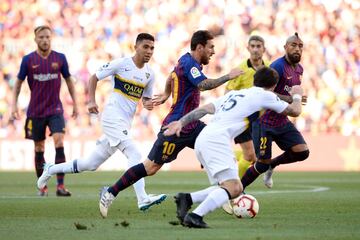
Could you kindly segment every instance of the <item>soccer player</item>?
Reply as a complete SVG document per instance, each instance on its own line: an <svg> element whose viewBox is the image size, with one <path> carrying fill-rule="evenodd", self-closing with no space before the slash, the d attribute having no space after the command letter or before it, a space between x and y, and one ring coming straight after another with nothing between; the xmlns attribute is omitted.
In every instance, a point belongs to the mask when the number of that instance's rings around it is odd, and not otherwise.
<svg viewBox="0 0 360 240"><path fill-rule="evenodd" d="M262 67L254 74L254 87L237 91L232 91L210 103L194 110L177 121L172 122L166 126L167 130L163 134L167 136L174 134L179 136L182 128L188 124L197 120L207 114L214 114L212 121L202 130L195 142L195 151L198 159L204 167L207 173L210 182L213 186L207 188L196 192L188 193L178 193L177 216L179 219L183 219L183 225L188 227L201 228L207 228L208 226L203 219L205 215L220 207L230 199L235 198L240 195L243 189L238 173L238 168L232 148L232 140L248 128L248 117L263 109L270 109L282 115L298 116L301 112L301 100L302 90L300 86L294 86L291 93L294 99L293 103L289 105L287 102L281 100L272 92L274 89L278 80L278 75L276 71L267 67ZM193 203L201 203L190 213L188 213Z"/></svg>
<svg viewBox="0 0 360 240"><path fill-rule="evenodd" d="M56 152L55 159L55 164L57 164L65 162L64 145L63 145L65 129L65 123L63 113L63 107L59 96L61 85L61 74L64 78L73 101L73 110L72 117L76 118L78 114L78 110L76 100L73 79L69 71L67 60L64 54L52 50L51 45L52 29L48 26L38 26L34 31L37 50L23 57L17 79L14 86L11 116L11 120L18 119L20 116L18 111L17 102L21 87L26 77L31 91L30 102L27 111L27 116L25 126L25 138L34 140L35 150L35 166L37 177L40 177L43 171L43 166L45 162L44 156L46 133L46 127L50 128L50 133L53 138ZM60 172L57 176L57 185L56 196L71 196L71 194L64 186L64 174ZM49 192L46 185L38 191L40 196L47 196Z"/></svg>
<svg viewBox="0 0 360 240"><path fill-rule="evenodd" d="M202 65L207 65L212 55L215 53L214 48L213 36L209 31L203 30L199 30L192 35L191 42L191 52L183 55L179 60L166 84L165 90L164 99L156 99L160 103L169 96L169 88L171 91L173 102L170 111L163 121L163 126L172 121L177 120L187 113L199 106L200 96L200 91L210 90L219 86L242 73L240 69L234 69L228 74L216 79L209 79L202 73ZM158 133L158 137L145 161L128 169L114 185L108 188L104 187L100 197L99 205L101 216L107 217L109 207L119 192L125 189L136 182L140 179L147 176L154 175L164 164L175 160L179 152L186 147L193 148L196 138L205 125L204 123L197 121L185 126L180 137L173 136L167 137L163 135L163 129Z"/></svg>
<svg viewBox="0 0 360 240"><path fill-rule="evenodd" d="M309 150L303 137L290 120L285 116L271 110L267 110L260 120L260 126L257 132L253 129L254 141L255 148L257 152L258 160L255 165L251 166L246 172L242 179L241 179L244 189L256 179L261 174L265 172L264 177L264 183L270 189L273 185L272 174L275 167L281 164L286 164L304 160L308 158L309 154ZM293 86L301 84L301 80L303 73L303 68L300 63L303 47L303 42L297 33L287 39L285 46L285 56L274 61L270 66L278 72L279 76L279 81L274 91L280 98L289 102L291 99L290 92ZM272 154L272 143L273 141L285 152L271 160ZM306 96L303 96L301 101L306 103Z"/></svg>
<svg viewBox="0 0 360 240"><path fill-rule="evenodd" d="M225 94L231 90L237 90L246 89L252 87L254 79L253 78L256 70L265 66L269 66L270 62L263 60L263 55L265 52L265 41L261 36L253 35L249 37L247 49L250 54L249 58L240 63L239 68L244 71L244 74L239 76L236 78L229 81L228 82L225 89ZM249 126L247 129L234 139L235 143L241 145L241 150L235 150L235 156L238 161L239 169L239 176L242 177L251 164L257 160L256 155L252 138L252 124L258 124L257 117L253 117L259 113L255 113L249 120L254 120L249 122ZM233 214L231 200L222 206L223 210L229 214Z"/></svg>
<svg viewBox="0 0 360 240"><path fill-rule="evenodd" d="M89 84L89 99L88 109L90 113L97 114L99 112L95 97L95 93L98 81L110 76L112 76L113 90L103 112L101 121L104 134L97 142L97 145L88 157L77 159L71 162L55 165L47 164L44 169L43 175L39 178L38 183L39 188L46 185L51 176L58 173L79 173L85 171L94 171L119 149L128 159L128 163L129 167L137 164L141 162L141 154L133 141L130 137L130 132L131 124L140 98L144 106L148 110L153 110L152 96L155 80L153 71L148 64L154 52L154 37L147 33L141 33L136 37L135 48L135 55L132 57L125 57L114 60L104 65L94 74L90 77ZM134 187L138 202L138 206L140 210L144 211L153 205L161 203L167 196L163 194L159 195L148 195L145 190L145 182L143 179L134 184Z"/></svg>
<svg viewBox="0 0 360 240"><path fill-rule="evenodd" d="M269 66L270 62L263 60L263 55L265 52L265 43L264 39L260 36L256 35L252 35L249 39L247 49L250 53L250 57L240 63L239 68L244 71L244 74L239 76L236 78L229 81L226 86L225 93L229 92L231 90L239 90L249 88L253 86L253 78L256 71L258 69L265 66ZM251 127L249 127L240 135L235 138L235 143L240 144L242 151L238 150L235 151L235 154L239 163L239 174L241 178L245 172L250 165L256 161L256 155L252 139L251 132ZM251 121L248 125L252 125Z"/></svg>

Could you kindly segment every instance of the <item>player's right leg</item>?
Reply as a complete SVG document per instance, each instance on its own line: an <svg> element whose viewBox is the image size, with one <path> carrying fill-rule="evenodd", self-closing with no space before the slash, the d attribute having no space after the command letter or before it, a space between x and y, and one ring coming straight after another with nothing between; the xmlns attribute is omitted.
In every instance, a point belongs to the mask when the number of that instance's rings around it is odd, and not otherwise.
<svg viewBox="0 0 360 240"><path fill-rule="evenodd" d="M43 171L43 167L45 163L44 155L46 134L45 136L46 130L45 118L27 118L26 121L24 129L25 131L25 137L26 139L30 139L34 141L34 146L35 152L34 157L35 167L37 178L38 178L42 175ZM42 187L44 188L39 189L38 195L41 196L46 196L48 195L48 191L47 186Z"/></svg>
<svg viewBox="0 0 360 240"><path fill-rule="evenodd" d="M83 158L76 159L72 161L58 164L46 164L44 167L44 171L38 180L37 185L40 190L44 185L45 187L52 176L59 173L79 173L85 171L94 171L115 152L109 148L111 147L105 143L107 142L98 142L93 151L87 157Z"/></svg>
<svg viewBox="0 0 360 240"><path fill-rule="evenodd" d="M145 190L145 181L143 177L133 184L138 203L138 207L141 211L145 211L155 204L159 204L166 199L167 196L164 194L155 195L153 194L148 195ZM129 168L138 164L141 163L141 153L131 139L127 139L127 140L121 142L117 147L118 148L122 151L127 158L128 160L128 168Z"/></svg>

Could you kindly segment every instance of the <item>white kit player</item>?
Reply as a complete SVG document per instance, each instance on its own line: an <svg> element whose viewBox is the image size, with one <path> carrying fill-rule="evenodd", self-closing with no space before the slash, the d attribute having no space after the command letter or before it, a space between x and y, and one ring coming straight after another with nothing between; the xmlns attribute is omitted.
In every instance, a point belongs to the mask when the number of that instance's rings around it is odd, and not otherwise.
<svg viewBox="0 0 360 240"><path fill-rule="evenodd" d="M130 131L131 125L139 100L142 99L143 106L148 110L153 110L153 105L152 98L154 81L154 72L147 63L148 63L153 54L154 48L154 37L146 33L140 33L137 37L135 45L135 56L120 58L103 65L95 74L90 77L89 84L89 99L88 109L90 113L95 114L99 113L95 98L95 92L98 81L111 76L113 87L113 91L110 96L102 114L101 122L104 135L98 140L95 148L88 157L76 159L72 161L61 164L46 164L42 175L38 180L37 185L40 189L47 184L52 175L59 173L79 173L85 171L94 171L119 149L128 159L128 168L141 162L141 154L133 141L130 137ZM144 211L153 205L161 203L167 196L163 194L157 195L148 195L145 190L145 181L142 179L134 184L134 187L138 202L138 206L140 210Z"/></svg>
<svg viewBox="0 0 360 240"><path fill-rule="evenodd" d="M300 86L294 86L292 90L293 104L289 104L279 99L273 92L278 80L278 75L276 71L268 67L263 67L256 72L254 76L254 87L247 89L231 91L213 102L196 109L184 116L179 120L171 123L165 127L164 135L180 134L181 129L189 123L199 119L207 114L214 114L211 122L202 130L195 143L195 149L196 155L206 171L210 182L213 186L193 193L178 193L180 201L177 205L177 214L184 218L184 226L199 228L207 228L208 226L203 220L203 216L221 206L229 200L237 197L242 193L243 189L238 173L238 165L232 147L233 139L247 129L252 117L258 117L260 111L264 109L270 109L280 113L295 117L301 113L301 102L302 90ZM191 213L187 213L193 203L201 203Z"/></svg>

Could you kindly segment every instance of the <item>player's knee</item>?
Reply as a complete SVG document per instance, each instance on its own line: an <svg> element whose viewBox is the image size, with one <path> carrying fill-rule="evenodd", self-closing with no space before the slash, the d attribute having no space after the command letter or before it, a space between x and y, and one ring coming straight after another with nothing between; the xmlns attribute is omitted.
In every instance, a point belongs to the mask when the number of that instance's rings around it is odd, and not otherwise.
<svg viewBox="0 0 360 240"><path fill-rule="evenodd" d="M254 165L255 170L260 174L264 173L265 172L269 169L270 165L269 163L265 163L263 162L257 161Z"/></svg>
<svg viewBox="0 0 360 240"><path fill-rule="evenodd" d="M306 160L309 156L310 152L309 150L304 150L306 151L297 152L293 152L292 151L293 159L297 161L302 161Z"/></svg>
<svg viewBox="0 0 360 240"><path fill-rule="evenodd" d="M144 166L145 169L148 176L152 176L153 175L160 169L162 165L157 164L154 162L147 159L143 162Z"/></svg>

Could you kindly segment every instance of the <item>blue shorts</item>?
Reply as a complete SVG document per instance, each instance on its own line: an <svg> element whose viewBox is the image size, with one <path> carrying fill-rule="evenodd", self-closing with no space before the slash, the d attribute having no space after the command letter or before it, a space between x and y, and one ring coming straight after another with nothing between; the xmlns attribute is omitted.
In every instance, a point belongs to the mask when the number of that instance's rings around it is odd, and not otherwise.
<svg viewBox="0 0 360 240"><path fill-rule="evenodd" d="M62 114L56 114L58 115L53 115L45 117L39 118L28 117L26 120L25 127L25 136L27 139L31 139L35 141L41 141L46 139L46 127L48 126L50 130L50 136L54 133L65 133L65 122L64 118Z"/></svg>
<svg viewBox="0 0 360 240"><path fill-rule="evenodd" d="M284 151L289 150L294 146L300 144L306 144L305 140L301 134L296 128L293 123L289 122L283 126L279 127L268 127L261 125L253 126L253 137L254 145L256 153L258 159L263 160L272 159L272 143L273 141L277 144L280 149Z"/></svg>
<svg viewBox="0 0 360 240"><path fill-rule="evenodd" d="M195 129L191 132L187 134L181 134L179 138L176 135L168 136L163 135L164 130L162 130L158 133L157 138L148 156L148 159L156 163L161 165L165 163L168 163L176 159L179 152L186 147L193 148L197 137L200 133L202 129L207 125L202 122L199 123Z"/></svg>

